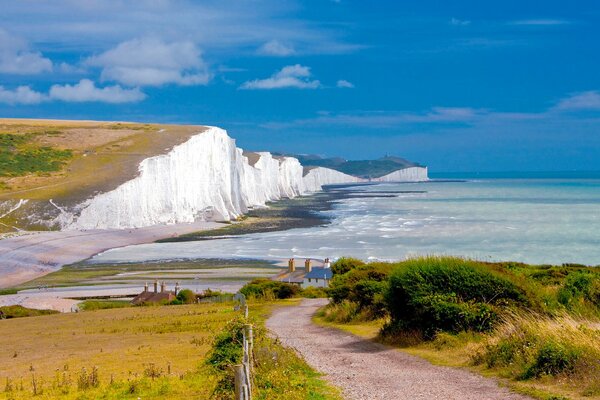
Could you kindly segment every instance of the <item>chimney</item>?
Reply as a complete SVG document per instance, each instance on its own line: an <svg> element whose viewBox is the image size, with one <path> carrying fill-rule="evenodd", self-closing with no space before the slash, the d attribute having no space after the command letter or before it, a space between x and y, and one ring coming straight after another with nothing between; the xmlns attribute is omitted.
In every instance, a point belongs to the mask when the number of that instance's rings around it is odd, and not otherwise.
<svg viewBox="0 0 600 400"><path fill-rule="evenodd" d="M177 295L179 291L180 287L179 288L179 284L180 283L176 282L175 287L175 295Z"/></svg>
<svg viewBox="0 0 600 400"><path fill-rule="evenodd" d="M294 258L290 258L288 264L289 268L289 272L295 272L295 262Z"/></svg>
<svg viewBox="0 0 600 400"><path fill-rule="evenodd" d="M164 281L162 282L161 283L161 293L165 292L166 290L166 285Z"/></svg>
<svg viewBox="0 0 600 400"><path fill-rule="evenodd" d="M156 279L154 282L154 293L158 293L158 282Z"/></svg>
<svg viewBox="0 0 600 400"><path fill-rule="evenodd" d="M312 268L311 265L311 261L310 259L306 259L305 262L305 272L307 273L311 272Z"/></svg>
<svg viewBox="0 0 600 400"><path fill-rule="evenodd" d="M148 284L149 283L145 282L144 289L144 293L148 292Z"/></svg>
<svg viewBox="0 0 600 400"><path fill-rule="evenodd" d="M326 258L324 262L324 268L330 268L331 266L330 259L328 258Z"/></svg>

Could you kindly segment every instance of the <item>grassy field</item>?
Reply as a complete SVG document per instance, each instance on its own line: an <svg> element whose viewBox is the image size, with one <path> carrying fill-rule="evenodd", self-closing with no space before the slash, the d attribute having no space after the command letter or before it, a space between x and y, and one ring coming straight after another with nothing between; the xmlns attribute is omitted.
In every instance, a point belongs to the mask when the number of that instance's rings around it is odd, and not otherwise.
<svg viewBox="0 0 600 400"><path fill-rule="evenodd" d="M204 129L204 127L111 122L39 120L0 119L0 215L7 213L19 199L29 199L28 204L0 218L0 233L13 231L15 227L34 229L49 229L42 225L31 225L26 218L28 214L57 211L48 203L49 198L61 205L72 205L82 201L98 192L110 190L137 175L139 163L144 159L164 152Z"/></svg>
<svg viewBox="0 0 600 400"><path fill-rule="evenodd" d="M215 336L238 314L230 303L196 305L136 307L80 312L76 314L62 314L0 321L0 383L0 399L50 398L55 399L116 399L211 398L220 378L219 374L204 362L210 350ZM338 399L336 391L326 385L319 376L291 351L282 348L268 338L257 338L258 343L268 343L269 350L266 354L275 355L270 361L257 357L261 365L257 374L258 399ZM262 303L251 306L250 313L260 326L268 313L270 305ZM257 344L256 353L260 354L268 351Z"/></svg>

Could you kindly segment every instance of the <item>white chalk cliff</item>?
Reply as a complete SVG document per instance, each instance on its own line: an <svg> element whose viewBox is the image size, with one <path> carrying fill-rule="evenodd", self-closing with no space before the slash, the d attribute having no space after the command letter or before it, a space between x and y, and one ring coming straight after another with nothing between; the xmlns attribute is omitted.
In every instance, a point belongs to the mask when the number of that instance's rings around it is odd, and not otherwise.
<svg viewBox="0 0 600 400"><path fill-rule="evenodd" d="M205 131L194 136L184 143L176 146L168 153L143 160L139 167L139 175L111 191L97 195L80 205L75 216L62 217L63 229L113 229L141 227L162 224L189 222L200 220L231 220L247 212L249 208L263 206L269 201L298 196L321 190L323 185L358 182L362 180L328 168L313 168L305 176L303 167L297 159L292 157L274 157L268 152L255 153L260 157L252 164L223 129L212 127Z"/></svg>
<svg viewBox="0 0 600 400"><path fill-rule="evenodd" d="M401 169L380 177L372 179L372 181L381 182L420 182L428 180L428 172L427 167L410 167Z"/></svg>

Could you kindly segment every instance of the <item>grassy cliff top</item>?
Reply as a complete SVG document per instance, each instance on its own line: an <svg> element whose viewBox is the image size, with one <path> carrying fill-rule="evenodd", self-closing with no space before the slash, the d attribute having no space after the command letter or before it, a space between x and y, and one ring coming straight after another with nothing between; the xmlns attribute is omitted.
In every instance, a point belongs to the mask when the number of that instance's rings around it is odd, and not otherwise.
<svg viewBox="0 0 600 400"><path fill-rule="evenodd" d="M205 127L115 122L12 119L0 119L0 200L27 198L34 200L58 199L80 201L98 192L110 190L137 175L139 163L145 158L164 153L174 146L184 142L194 134L201 132Z"/></svg>

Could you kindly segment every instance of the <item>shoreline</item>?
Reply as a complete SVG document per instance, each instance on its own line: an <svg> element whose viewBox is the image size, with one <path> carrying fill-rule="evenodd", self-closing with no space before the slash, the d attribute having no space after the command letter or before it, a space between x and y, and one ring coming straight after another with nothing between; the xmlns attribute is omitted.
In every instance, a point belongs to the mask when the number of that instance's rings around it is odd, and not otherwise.
<svg viewBox="0 0 600 400"><path fill-rule="evenodd" d="M43 232L17 236L0 240L0 289L13 287L60 269L63 266L79 262L107 250L126 246L153 242L161 238L203 230L220 228L223 224L215 222L196 222L188 224L160 225L150 227L126 230L61 231Z"/></svg>

